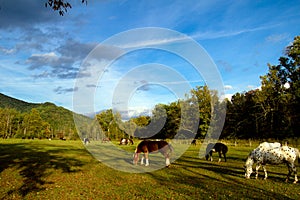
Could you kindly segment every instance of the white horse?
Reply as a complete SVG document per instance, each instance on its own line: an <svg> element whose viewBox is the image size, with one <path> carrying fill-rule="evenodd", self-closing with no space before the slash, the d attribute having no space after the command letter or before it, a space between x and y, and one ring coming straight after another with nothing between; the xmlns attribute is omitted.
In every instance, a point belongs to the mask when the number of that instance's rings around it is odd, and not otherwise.
<svg viewBox="0 0 300 200"><path fill-rule="evenodd" d="M279 147L281 147L281 144L278 142L271 143L267 142L264 142L260 144L259 145L257 148L266 149L274 148Z"/></svg>
<svg viewBox="0 0 300 200"><path fill-rule="evenodd" d="M252 172L253 172L252 167L255 162L256 164L256 180L258 177L258 171L261 166L263 167L265 175L264 179L267 179L267 175L266 164L279 164L286 163L289 171L287 175L286 182L288 181L290 176L293 172L295 177L294 179L294 183L297 183L298 179L297 178L297 171L294 163L297 157L298 157L298 162L300 162L299 154L299 150L298 149L286 146L271 148L264 148L259 146L259 147L255 149L251 152L247 158L245 165L245 177L249 179Z"/></svg>

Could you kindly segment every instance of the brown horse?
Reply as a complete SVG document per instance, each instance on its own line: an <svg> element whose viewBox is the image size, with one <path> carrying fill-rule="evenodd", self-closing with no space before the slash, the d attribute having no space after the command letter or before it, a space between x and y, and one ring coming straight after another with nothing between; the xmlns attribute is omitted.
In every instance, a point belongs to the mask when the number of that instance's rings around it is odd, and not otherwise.
<svg viewBox="0 0 300 200"><path fill-rule="evenodd" d="M144 158L146 161L146 162L145 166L149 166L149 161L148 157L149 153L154 152L159 152L163 155L164 155L167 168L170 164L170 156L173 151L173 148L168 142L164 141L151 141L145 140L141 142L140 142L136 148L134 155L133 164L135 164L136 165L139 159L139 155L140 153L144 153L144 154L141 160L141 165L145 164L144 163Z"/></svg>
<svg viewBox="0 0 300 200"><path fill-rule="evenodd" d="M107 137L102 139L102 143L110 142L111 140L111 139Z"/></svg>

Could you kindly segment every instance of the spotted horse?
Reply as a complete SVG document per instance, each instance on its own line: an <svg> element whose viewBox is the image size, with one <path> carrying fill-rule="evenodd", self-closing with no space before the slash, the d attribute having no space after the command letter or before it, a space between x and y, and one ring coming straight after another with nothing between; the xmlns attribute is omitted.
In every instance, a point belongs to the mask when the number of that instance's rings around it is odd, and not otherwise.
<svg viewBox="0 0 300 200"><path fill-rule="evenodd" d="M286 164L288 168L288 172L286 180L287 183L292 173L294 173L294 180L293 184L298 182L297 174L297 170L295 164L296 159L298 158L298 162L300 162L299 154L299 150L297 148L293 148L288 146L285 146L266 148L260 146L250 152L245 163L245 178L249 179L251 174L253 171L252 167L255 162L256 164L256 175L255 177L257 180L258 176L258 170L262 165L265 175L264 179L266 180L268 176L267 174L266 165L269 164L275 164L273 165L282 164Z"/></svg>

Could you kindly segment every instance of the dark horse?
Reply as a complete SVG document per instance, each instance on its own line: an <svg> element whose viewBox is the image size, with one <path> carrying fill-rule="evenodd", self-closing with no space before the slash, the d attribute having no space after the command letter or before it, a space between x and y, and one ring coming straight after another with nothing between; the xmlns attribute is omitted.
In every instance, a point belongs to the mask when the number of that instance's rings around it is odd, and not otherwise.
<svg viewBox="0 0 300 200"><path fill-rule="evenodd" d="M173 148L168 142L164 141L151 141L145 140L141 142L140 142L136 148L134 155L133 164L135 164L136 165L139 159L139 155L140 153L144 153L144 154L141 160L141 163L143 166L145 158L146 162L145 166L149 166L149 161L148 157L149 153L154 152L159 152L163 155L164 155L167 168L170 164L170 158L172 151L173 153Z"/></svg>
<svg viewBox="0 0 300 200"><path fill-rule="evenodd" d="M211 162L213 160L212 155L213 152L218 152L219 156L219 162L221 161L221 157L222 153L223 155L226 163L226 153L228 152L228 148L225 144L221 143L210 143L207 145L206 152L206 159L207 161L210 157Z"/></svg>
<svg viewBox="0 0 300 200"><path fill-rule="evenodd" d="M121 138L120 141L119 145L133 145L134 144L132 139Z"/></svg>
<svg viewBox="0 0 300 200"><path fill-rule="evenodd" d="M191 143L192 145L196 145L197 144L196 139L193 139Z"/></svg>

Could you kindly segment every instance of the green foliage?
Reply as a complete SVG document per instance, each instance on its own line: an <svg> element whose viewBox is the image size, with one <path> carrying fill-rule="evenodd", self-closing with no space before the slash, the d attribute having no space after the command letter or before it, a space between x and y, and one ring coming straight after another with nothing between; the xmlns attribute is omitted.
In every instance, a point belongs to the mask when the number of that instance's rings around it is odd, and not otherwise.
<svg viewBox="0 0 300 200"><path fill-rule="evenodd" d="M49 0L45 3L45 7L49 7L48 6L55 11L59 11L57 12L62 16L69 10L67 9L71 9L72 7L72 6L68 1L62 0ZM81 3L86 3L87 5L87 0L81 0Z"/></svg>
<svg viewBox="0 0 300 200"><path fill-rule="evenodd" d="M0 94L0 137L5 138L61 138L78 139L77 131L74 122L73 115L74 113L62 107L57 107L55 104L47 102L48 103L39 104L29 103L12 98L2 94Z"/></svg>
<svg viewBox="0 0 300 200"><path fill-rule="evenodd" d="M231 102L228 101L226 123L222 135L224 137L251 138L275 138L280 139L292 137L299 137L300 117L300 71L299 67L300 47L300 38L298 35L294 40L293 44L287 47L286 51L288 57L279 57L279 65L274 65L268 64L268 73L261 77L261 89L257 90L252 90L242 94L237 93L232 98Z"/></svg>

